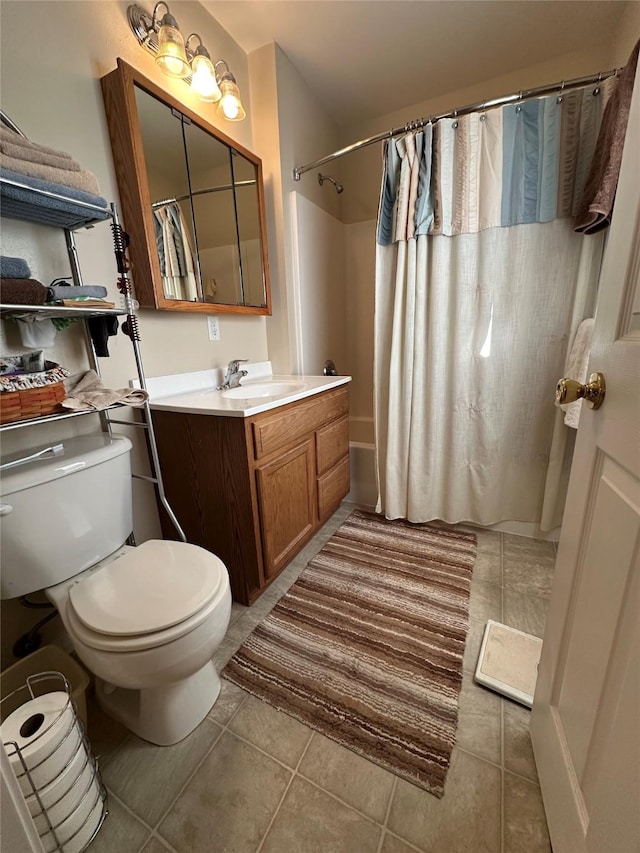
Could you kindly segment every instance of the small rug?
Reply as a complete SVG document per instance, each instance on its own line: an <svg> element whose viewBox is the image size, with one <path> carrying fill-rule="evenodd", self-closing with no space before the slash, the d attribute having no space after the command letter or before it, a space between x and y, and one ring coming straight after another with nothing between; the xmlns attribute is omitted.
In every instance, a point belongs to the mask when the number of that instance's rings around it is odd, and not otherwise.
<svg viewBox="0 0 640 853"><path fill-rule="evenodd" d="M224 668L222 675L278 709L289 714L355 752L440 797L443 792L456 732L472 570L476 553L475 534L389 519L356 509L311 562L268 616L260 623Z"/></svg>

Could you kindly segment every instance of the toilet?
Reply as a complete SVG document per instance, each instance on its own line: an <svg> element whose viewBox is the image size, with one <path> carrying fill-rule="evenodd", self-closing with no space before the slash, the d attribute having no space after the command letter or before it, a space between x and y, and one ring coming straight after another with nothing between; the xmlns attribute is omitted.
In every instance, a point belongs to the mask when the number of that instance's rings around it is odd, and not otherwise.
<svg viewBox="0 0 640 853"><path fill-rule="evenodd" d="M42 589L57 609L78 656L96 677L96 695L102 708L138 736L159 745L170 745L184 738L204 719L219 695L220 681L211 658L226 634L231 612L231 594L227 570L219 558L198 546L180 542L149 540L135 548L124 544L133 528L130 440L103 433L66 439L51 451L35 456L43 448L24 452L3 460L0 481L0 598L16 598Z"/></svg>

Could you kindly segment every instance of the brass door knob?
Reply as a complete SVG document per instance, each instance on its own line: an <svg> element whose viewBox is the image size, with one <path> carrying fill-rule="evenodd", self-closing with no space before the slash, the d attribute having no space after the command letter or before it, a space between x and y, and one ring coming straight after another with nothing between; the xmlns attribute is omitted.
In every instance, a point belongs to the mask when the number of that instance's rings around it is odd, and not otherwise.
<svg viewBox="0 0 640 853"><path fill-rule="evenodd" d="M592 409L596 410L601 406L605 396L606 390L605 379L602 373L597 372L590 375L588 384L583 384L568 378L564 378L559 381L556 388L556 400L558 404L566 404L574 402L580 399L584 399Z"/></svg>

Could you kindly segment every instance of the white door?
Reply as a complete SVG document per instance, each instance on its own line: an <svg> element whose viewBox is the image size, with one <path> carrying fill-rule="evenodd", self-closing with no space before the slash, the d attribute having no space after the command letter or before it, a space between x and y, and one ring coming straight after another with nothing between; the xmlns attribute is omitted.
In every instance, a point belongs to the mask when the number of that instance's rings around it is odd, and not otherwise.
<svg viewBox="0 0 640 853"><path fill-rule="evenodd" d="M603 264L590 370L604 373L607 389L603 406L595 412L583 405L565 513L531 723L533 745L554 853L638 853L640 849L640 230L640 85L637 77L628 126L614 214Z"/></svg>

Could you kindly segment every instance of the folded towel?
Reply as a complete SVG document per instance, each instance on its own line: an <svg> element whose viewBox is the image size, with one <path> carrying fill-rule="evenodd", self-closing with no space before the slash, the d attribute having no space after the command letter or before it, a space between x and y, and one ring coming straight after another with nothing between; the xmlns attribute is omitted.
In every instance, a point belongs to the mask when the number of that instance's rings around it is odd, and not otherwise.
<svg viewBox="0 0 640 853"><path fill-rule="evenodd" d="M102 197L14 172L0 166L0 173L2 196L2 209L4 215L35 222L42 222L49 225L59 224L63 228L91 220L109 219L111 215L107 201ZM42 193L54 193L58 195L65 195L65 199L55 198Z"/></svg>
<svg viewBox="0 0 640 853"><path fill-rule="evenodd" d="M62 159L71 163L75 163L70 154L33 142L10 129L0 124L0 140L8 142L19 146L25 150L30 150Z"/></svg>
<svg viewBox="0 0 640 853"><path fill-rule="evenodd" d="M147 392L141 389L126 388L117 390L108 389L103 386L101 380L92 369L85 373L70 377L65 382L67 397L60 403L64 408L72 410L94 410L99 411L117 403L138 407L144 405L149 396Z"/></svg>
<svg viewBox="0 0 640 853"><path fill-rule="evenodd" d="M0 302L4 304L15 305L19 304L26 305L40 305L45 303L47 296L47 288L35 279L27 278L0 278Z"/></svg>
<svg viewBox="0 0 640 853"><path fill-rule="evenodd" d="M594 318L583 320L578 328L567 359L565 374L569 377L586 384L588 367L594 323ZM580 399L572 403L564 404L560 406L565 412L564 424L572 428L577 429L584 400Z"/></svg>
<svg viewBox="0 0 640 853"><path fill-rule="evenodd" d="M639 40L620 76L618 86L606 105L592 162L574 224L574 231L590 234L601 230L610 224L619 174L640 46Z"/></svg>
<svg viewBox="0 0 640 853"><path fill-rule="evenodd" d="M107 296L107 290L104 286L88 285L77 286L65 285L53 285L47 288L48 294L48 301L75 299L80 297L103 298Z"/></svg>
<svg viewBox="0 0 640 853"><path fill-rule="evenodd" d="M4 155L29 162L42 164L69 171L80 172L81 168L79 164L67 156L60 156L56 153L51 153L44 151L38 147L31 146L27 147L23 145L19 144L18 140L23 139L19 135L14 134L15 139L9 141L4 134L0 139L0 152Z"/></svg>
<svg viewBox="0 0 640 853"><path fill-rule="evenodd" d="M95 175L87 170L74 171L66 169L62 169L39 163L35 163L2 154L1 160L3 168L28 176L85 192L98 196L100 191Z"/></svg>
<svg viewBox="0 0 640 853"><path fill-rule="evenodd" d="M4 278L23 279L31 277L31 271L26 261L22 258L0 255L0 277Z"/></svg>

